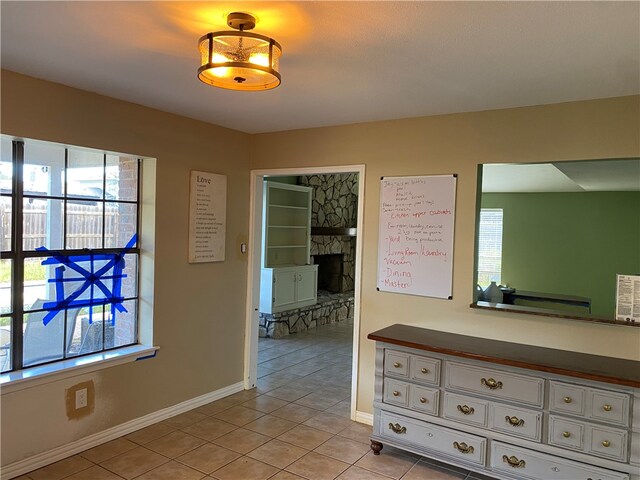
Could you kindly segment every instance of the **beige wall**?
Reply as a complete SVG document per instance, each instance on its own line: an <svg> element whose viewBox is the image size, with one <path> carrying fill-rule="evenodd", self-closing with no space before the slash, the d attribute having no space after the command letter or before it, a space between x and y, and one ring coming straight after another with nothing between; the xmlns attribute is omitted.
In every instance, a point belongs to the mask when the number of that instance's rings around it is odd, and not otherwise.
<svg viewBox="0 0 640 480"><path fill-rule="evenodd" d="M2 396L2 465L8 464L164 408L242 381L244 337L247 256L239 254L239 243L246 240L248 228L248 135L86 92L2 71L1 85L2 111L1 133L140 155L157 158L154 344L161 347L156 358L106 369L93 374L64 380ZM193 169L228 175L226 262L191 265L187 263L189 172ZM65 388L88 379L94 380L96 395L95 413L80 420L67 421L64 405Z"/></svg>
<svg viewBox="0 0 640 480"><path fill-rule="evenodd" d="M395 323L405 323L433 329L622 358L640 359L640 328L591 324L583 322L505 313L499 314L469 308L472 298L476 171L478 163L523 162L640 156L640 96L542 106L451 115L258 135L251 138L251 169L366 164L366 173L363 238L359 376L357 410L372 413L374 356L374 343L366 339L368 333ZM445 300L377 292L376 283L379 189L380 176L447 174L458 173L454 255L453 300Z"/></svg>
<svg viewBox="0 0 640 480"><path fill-rule="evenodd" d="M248 239L249 169L366 164L363 267L358 410L371 413L373 369L373 343L365 339L367 333L398 321L443 330L640 360L640 329L594 325L521 315L497 315L468 308L472 293L473 243L476 164L488 162L521 162L639 155L638 120L640 113L638 97L425 118L251 136L154 110L4 71L2 75L2 133L147 156L157 158L156 242L154 343L162 348L155 359L124 365L2 396L2 464L5 465L242 380L247 258L239 254L239 243ZM453 300L448 301L375 292L379 176L432 174L458 173ZM192 168L228 175L226 262L195 265L187 264L188 176ZM96 385L96 412L82 420L68 421L64 409L64 388L89 379Z"/></svg>

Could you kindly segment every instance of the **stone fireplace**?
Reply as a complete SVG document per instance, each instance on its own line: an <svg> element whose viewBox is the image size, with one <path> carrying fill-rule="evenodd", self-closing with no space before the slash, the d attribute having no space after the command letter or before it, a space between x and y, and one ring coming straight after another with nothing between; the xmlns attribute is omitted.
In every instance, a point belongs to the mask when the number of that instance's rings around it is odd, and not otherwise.
<svg viewBox="0 0 640 480"><path fill-rule="evenodd" d="M318 290L325 290L331 293L339 293L343 291L343 254L328 254L324 255L314 255L314 263L318 265L318 275L317 282Z"/></svg>

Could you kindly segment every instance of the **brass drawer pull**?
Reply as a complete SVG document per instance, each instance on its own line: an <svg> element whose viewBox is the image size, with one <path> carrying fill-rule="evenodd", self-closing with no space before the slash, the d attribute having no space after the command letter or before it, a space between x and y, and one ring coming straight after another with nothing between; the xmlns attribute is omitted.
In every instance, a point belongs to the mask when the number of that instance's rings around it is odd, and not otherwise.
<svg viewBox="0 0 640 480"><path fill-rule="evenodd" d="M429 369L423 367L421 370L422 375L423 374L427 374L430 373Z"/></svg>
<svg viewBox="0 0 640 480"><path fill-rule="evenodd" d="M605 404L603 407L604 411L609 412L612 410L612 406L608 404Z"/></svg>
<svg viewBox="0 0 640 480"><path fill-rule="evenodd" d="M400 394L400 392L398 391L393 391L392 393L394 397L398 397Z"/></svg>
<svg viewBox="0 0 640 480"><path fill-rule="evenodd" d="M567 396L566 395L563 399L564 403L570 404L573 401L571 397Z"/></svg>
<svg viewBox="0 0 640 480"><path fill-rule="evenodd" d="M527 463L523 460L519 460L517 457L513 456L508 457L507 455L503 455L502 460L503 458L503 462L508 463L511 467L516 468L525 468L526 464Z"/></svg>
<svg viewBox="0 0 640 480"><path fill-rule="evenodd" d="M511 425L515 427L520 427L524 425L525 421L515 416L505 416L505 420Z"/></svg>
<svg viewBox="0 0 640 480"><path fill-rule="evenodd" d="M405 434L406 432L406 427L402 426L401 425L397 423L394 425L393 423L389 423L389 429L391 429L394 433L399 434Z"/></svg>
<svg viewBox="0 0 640 480"><path fill-rule="evenodd" d="M610 447L611 443L609 442L611 441L606 440L602 441L602 446L606 448Z"/></svg>
<svg viewBox="0 0 640 480"><path fill-rule="evenodd" d="M496 381L495 379L491 378L487 379L483 378L481 380L481 384L492 390L499 389L503 388L503 383L500 381Z"/></svg>
<svg viewBox="0 0 640 480"><path fill-rule="evenodd" d="M424 397L422 397L419 399L420 403L427 403L427 399Z"/></svg>
<svg viewBox="0 0 640 480"><path fill-rule="evenodd" d="M569 438L571 437L571 433L567 431L563 431L562 434L564 438Z"/></svg>
<svg viewBox="0 0 640 480"><path fill-rule="evenodd" d="M465 415L470 415L474 414L475 411L473 407L470 407L466 405L460 405L458 404L456 409Z"/></svg>
<svg viewBox="0 0 640 480"><path fill-rule="evenodd" d="M402 366L402 364L398 362L394 362L393 366L396 368L401 368Z"/></svg>
<svg viewBox="0 0 640 480"><path fill-rule="evenodd" d="M464 454L472 454L474 451L474 447L466 444L467 443L461 442L463 443L453 442L453 446L459 451Z"/></svg>

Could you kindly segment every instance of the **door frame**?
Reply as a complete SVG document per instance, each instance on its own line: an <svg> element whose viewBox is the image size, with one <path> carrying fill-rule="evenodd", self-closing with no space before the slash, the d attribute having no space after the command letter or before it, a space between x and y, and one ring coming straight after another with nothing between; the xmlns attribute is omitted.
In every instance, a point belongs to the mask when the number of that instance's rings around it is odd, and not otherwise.
<svg viewBox="0 0 640 480"><path fill-rule="evenodd" d="M250 200L248 264L246 306L245 333L244 389L255 388L257 380L259 317L260 276L261 266L263 183L265 176L294 176L315 174L358 173L358 192L357 231L355 252L354 305L353 351L351 381L351 397L350 416L353 421L356 417L356 405L358 381L358 363L360 320L361 283L364 210L365 164L322 167L295 167L276 169L250 170Z"/></svg>

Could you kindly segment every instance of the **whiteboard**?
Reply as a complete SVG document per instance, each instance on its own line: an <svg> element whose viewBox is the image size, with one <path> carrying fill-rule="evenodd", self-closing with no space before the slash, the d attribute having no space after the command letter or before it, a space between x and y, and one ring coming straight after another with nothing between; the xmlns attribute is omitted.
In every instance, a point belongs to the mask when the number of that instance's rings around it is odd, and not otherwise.
<svg viewBox="0 0 640 480"><path fill-rule="evenodd" d="M383 291L449 299L452 295L453 252L454 232L455 203L457 175L440 175L439 176L381 177L377 283L378 290Z"/></svg>
<svg viewBox="0 0 640 480"><path fill-rule="evenodd" d="M226 210L226 189L227 181L226 176L200 171L191 171L190 180L189 250L188 263L196 263L224 261L225 257Z"/></svg>

